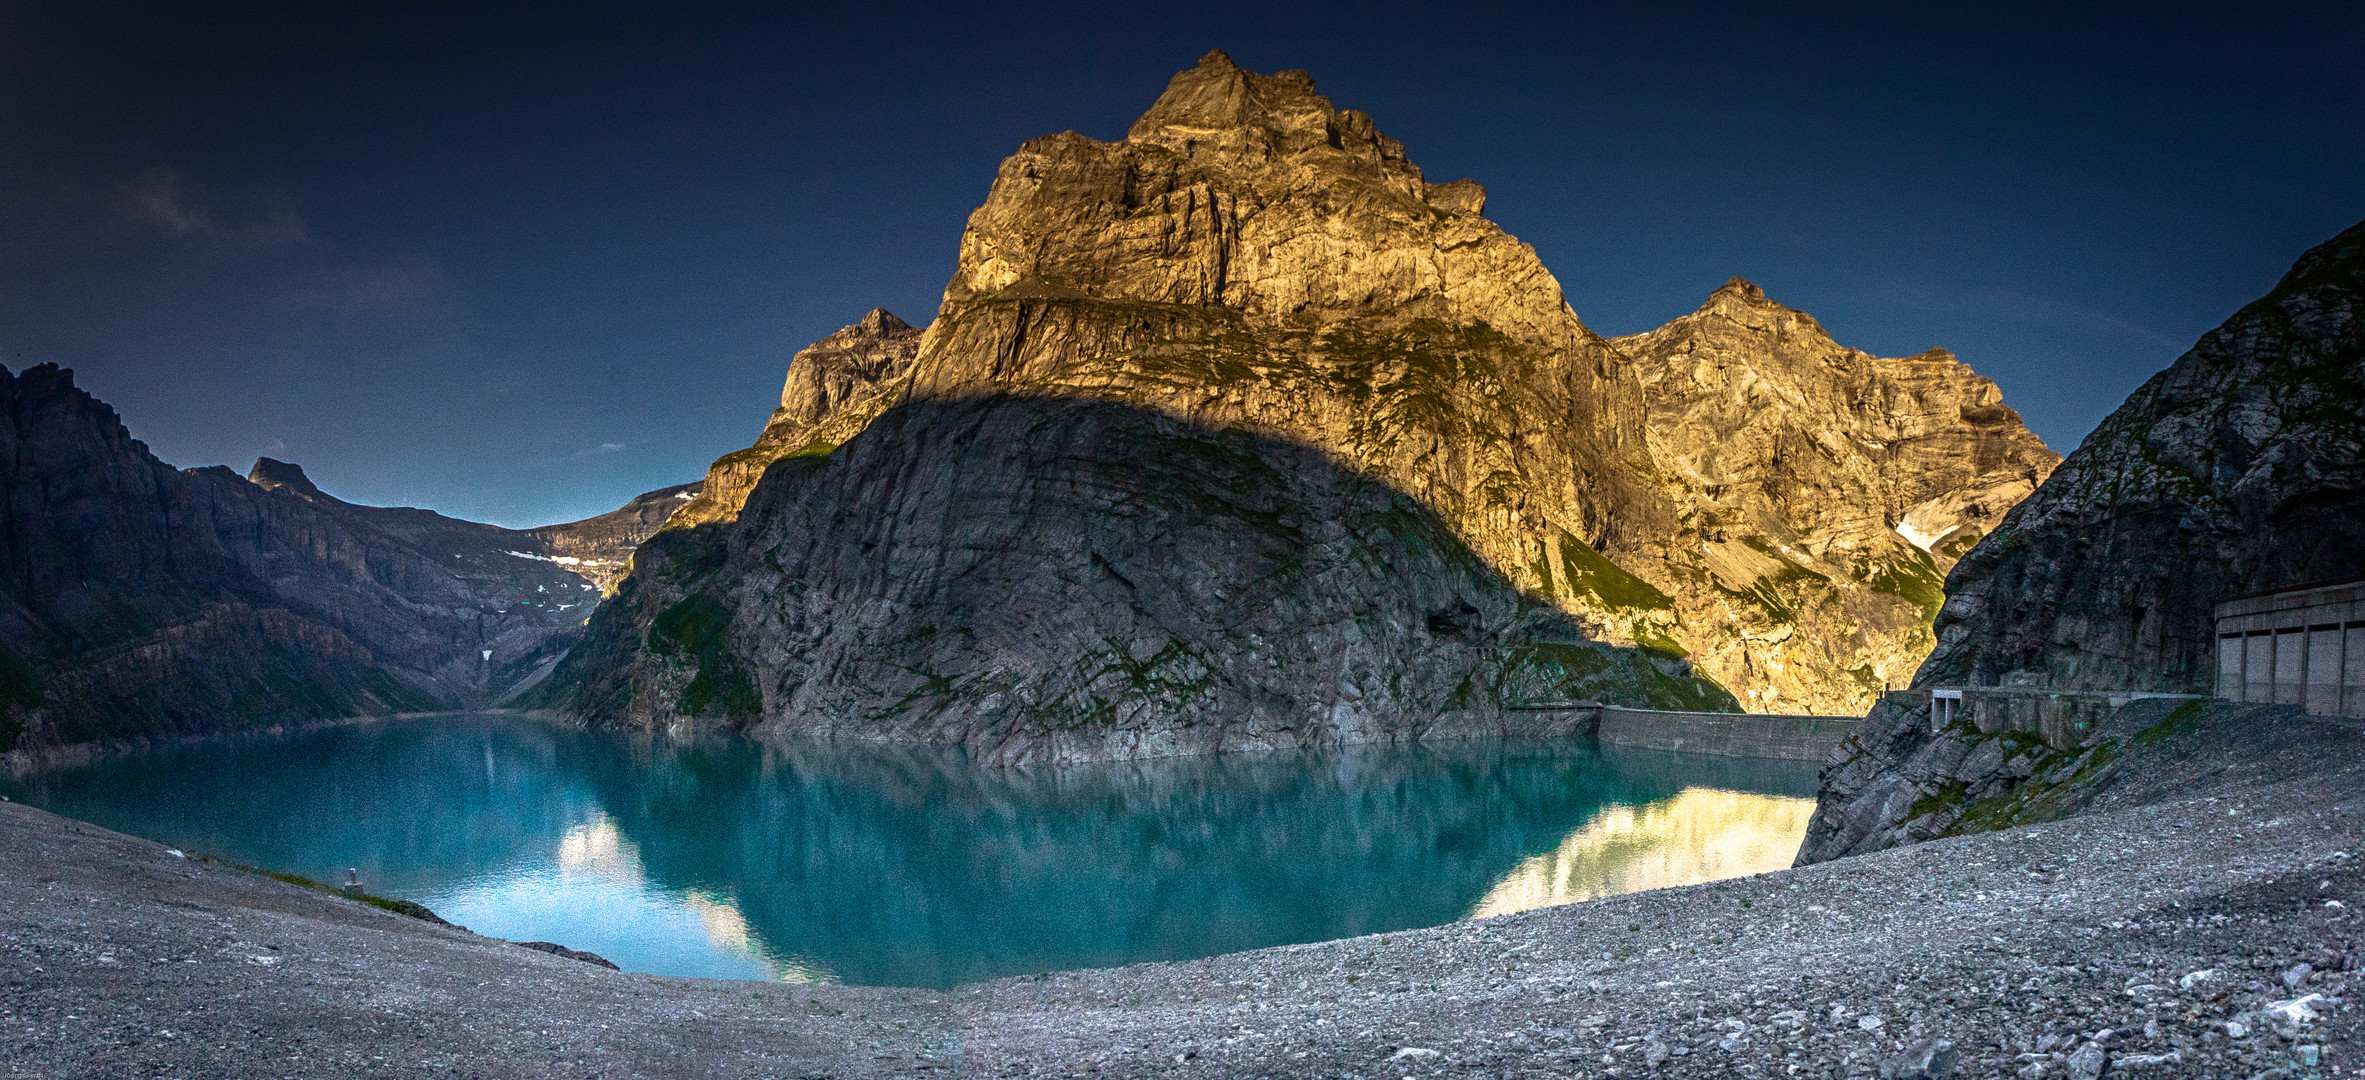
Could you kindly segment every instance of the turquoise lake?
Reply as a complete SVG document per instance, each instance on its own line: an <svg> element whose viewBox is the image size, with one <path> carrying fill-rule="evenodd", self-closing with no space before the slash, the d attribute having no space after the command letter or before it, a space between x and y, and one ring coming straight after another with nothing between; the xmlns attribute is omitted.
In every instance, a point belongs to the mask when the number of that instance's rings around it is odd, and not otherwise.
<svg viewBox="0 0 2365 1080"><path fill-rule="evenodd" d="M212 740L1 783L0 792L48 810L228 861L340 883L353 868L372 894L416 900L478 933L593 950L631 971L730 978L937 987L1016 974L1176 959L1434 925L1623 892L1764 872L1789 865L1812 809L1814 764L1710 757L1564 743L1476 742L1015 769L978 768L955 751L722 739L686 742L566 728L495 716L454 715Z"/></svg>

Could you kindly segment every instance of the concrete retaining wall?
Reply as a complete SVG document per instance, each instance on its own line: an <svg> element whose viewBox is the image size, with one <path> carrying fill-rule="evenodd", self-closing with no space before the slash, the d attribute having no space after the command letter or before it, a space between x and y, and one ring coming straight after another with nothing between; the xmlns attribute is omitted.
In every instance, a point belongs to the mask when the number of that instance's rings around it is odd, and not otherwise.
<svg viewBox="0 0 2365 1080"><path fill-rule="evenodd" d="M1821 761L1862 722L1860 718L1804 715L1709 713L1625 709L1613 706L1601 708L1595 735L1604 744L1726 756Z"/></svg>
<svg viewBox="0 0 2365 1080"><path fill-rule="evenodd" d="M2219 651L2216 696L2236 701L2302 704L2310 714L2365 717L2365 580L2295 588L2237 598L2218 604L2215 609Z"/></svg>
<svg viewBox="0 0 2365 1080"><path fill-rule="evenodd" d="M1914 708L1925 700L1930 706L1933 731L1959 719L1967 719L1983 734L2013 729L2034 734L2056 749L2071 749L2082 745L2088 733L2131 701L2152 698L2195 701L2203 696L2137 691L2080 691L2019 687L1938 687L1914 692L1902 703Z"/></svg>

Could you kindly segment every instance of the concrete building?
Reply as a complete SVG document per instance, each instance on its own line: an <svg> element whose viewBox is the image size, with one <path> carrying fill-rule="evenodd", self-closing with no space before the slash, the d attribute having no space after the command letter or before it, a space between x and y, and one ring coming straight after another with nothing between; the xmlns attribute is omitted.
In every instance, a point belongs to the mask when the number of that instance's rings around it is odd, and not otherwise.
<svg viewBox="0 0 2365 1080"><path fill-rule="evenodd" d="M2216 696L2233 700L2303 705L2312 714L2365 717L2365 579L2305 585L2233 598L2215 606L2218 653Z"/></svg>

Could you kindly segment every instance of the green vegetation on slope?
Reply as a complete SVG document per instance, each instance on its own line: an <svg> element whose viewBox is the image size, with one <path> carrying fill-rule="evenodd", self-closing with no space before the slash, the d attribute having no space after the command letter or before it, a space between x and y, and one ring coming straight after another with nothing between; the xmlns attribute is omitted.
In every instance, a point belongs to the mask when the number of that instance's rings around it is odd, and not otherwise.
<svg viewBox="0 0 2365 1080"><path fill-rule="evenodd" d="M734 717L759 715L762 707L761 693L740 668L726 640L731 618L729 607L705 593L697 591L659 614L652 622L647 640L656 654L695 659L698 671L680 693L680 712L691 717L707 713L711 705L720 704L723 714Z"/></svg>
<svg viewBox="0 0 2365 1080"><path fill-rule="evenodd" d="M1874 591L1898 597L1916 606L1925 619L1933 619L1945 602L1944 578L1928 555L1915 547L1908 561L1899 563L1879 563L1854 568L1859 579L1865 581Z"/></svg>

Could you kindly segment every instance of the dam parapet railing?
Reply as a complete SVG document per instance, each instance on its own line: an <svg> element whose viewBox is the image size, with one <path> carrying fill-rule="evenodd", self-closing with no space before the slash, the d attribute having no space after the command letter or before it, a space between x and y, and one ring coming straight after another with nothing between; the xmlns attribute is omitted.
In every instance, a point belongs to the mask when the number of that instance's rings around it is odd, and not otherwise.
<svg viewBox="0 0 2365 1080"><path fill-rule="evenodd" d="M1557 733L1590 736L1607 745L1734 757L1821 761L1862 722L1860 717L1799 714L1734 713L1634 709L1591 701L1532 701L1507 706L1514 714L1529 714L1536 722L1519 726L1550 727Z"/></svg>
<svg viewBox="0 0 2365 1080"><path fill-rule="evenodd" d="M2013 729L2036 735L2054 747L2066 749L2080 745L2090 731L2128 703L2142 699L2205 700L2209 695L2127 690L2073 690L2038 687L1992 686L1988 687L1940 687L1888 692L1885 696L1890 703L1909 708L1929 707L1932 732L1965 719L1983 734Z"/></svg>

